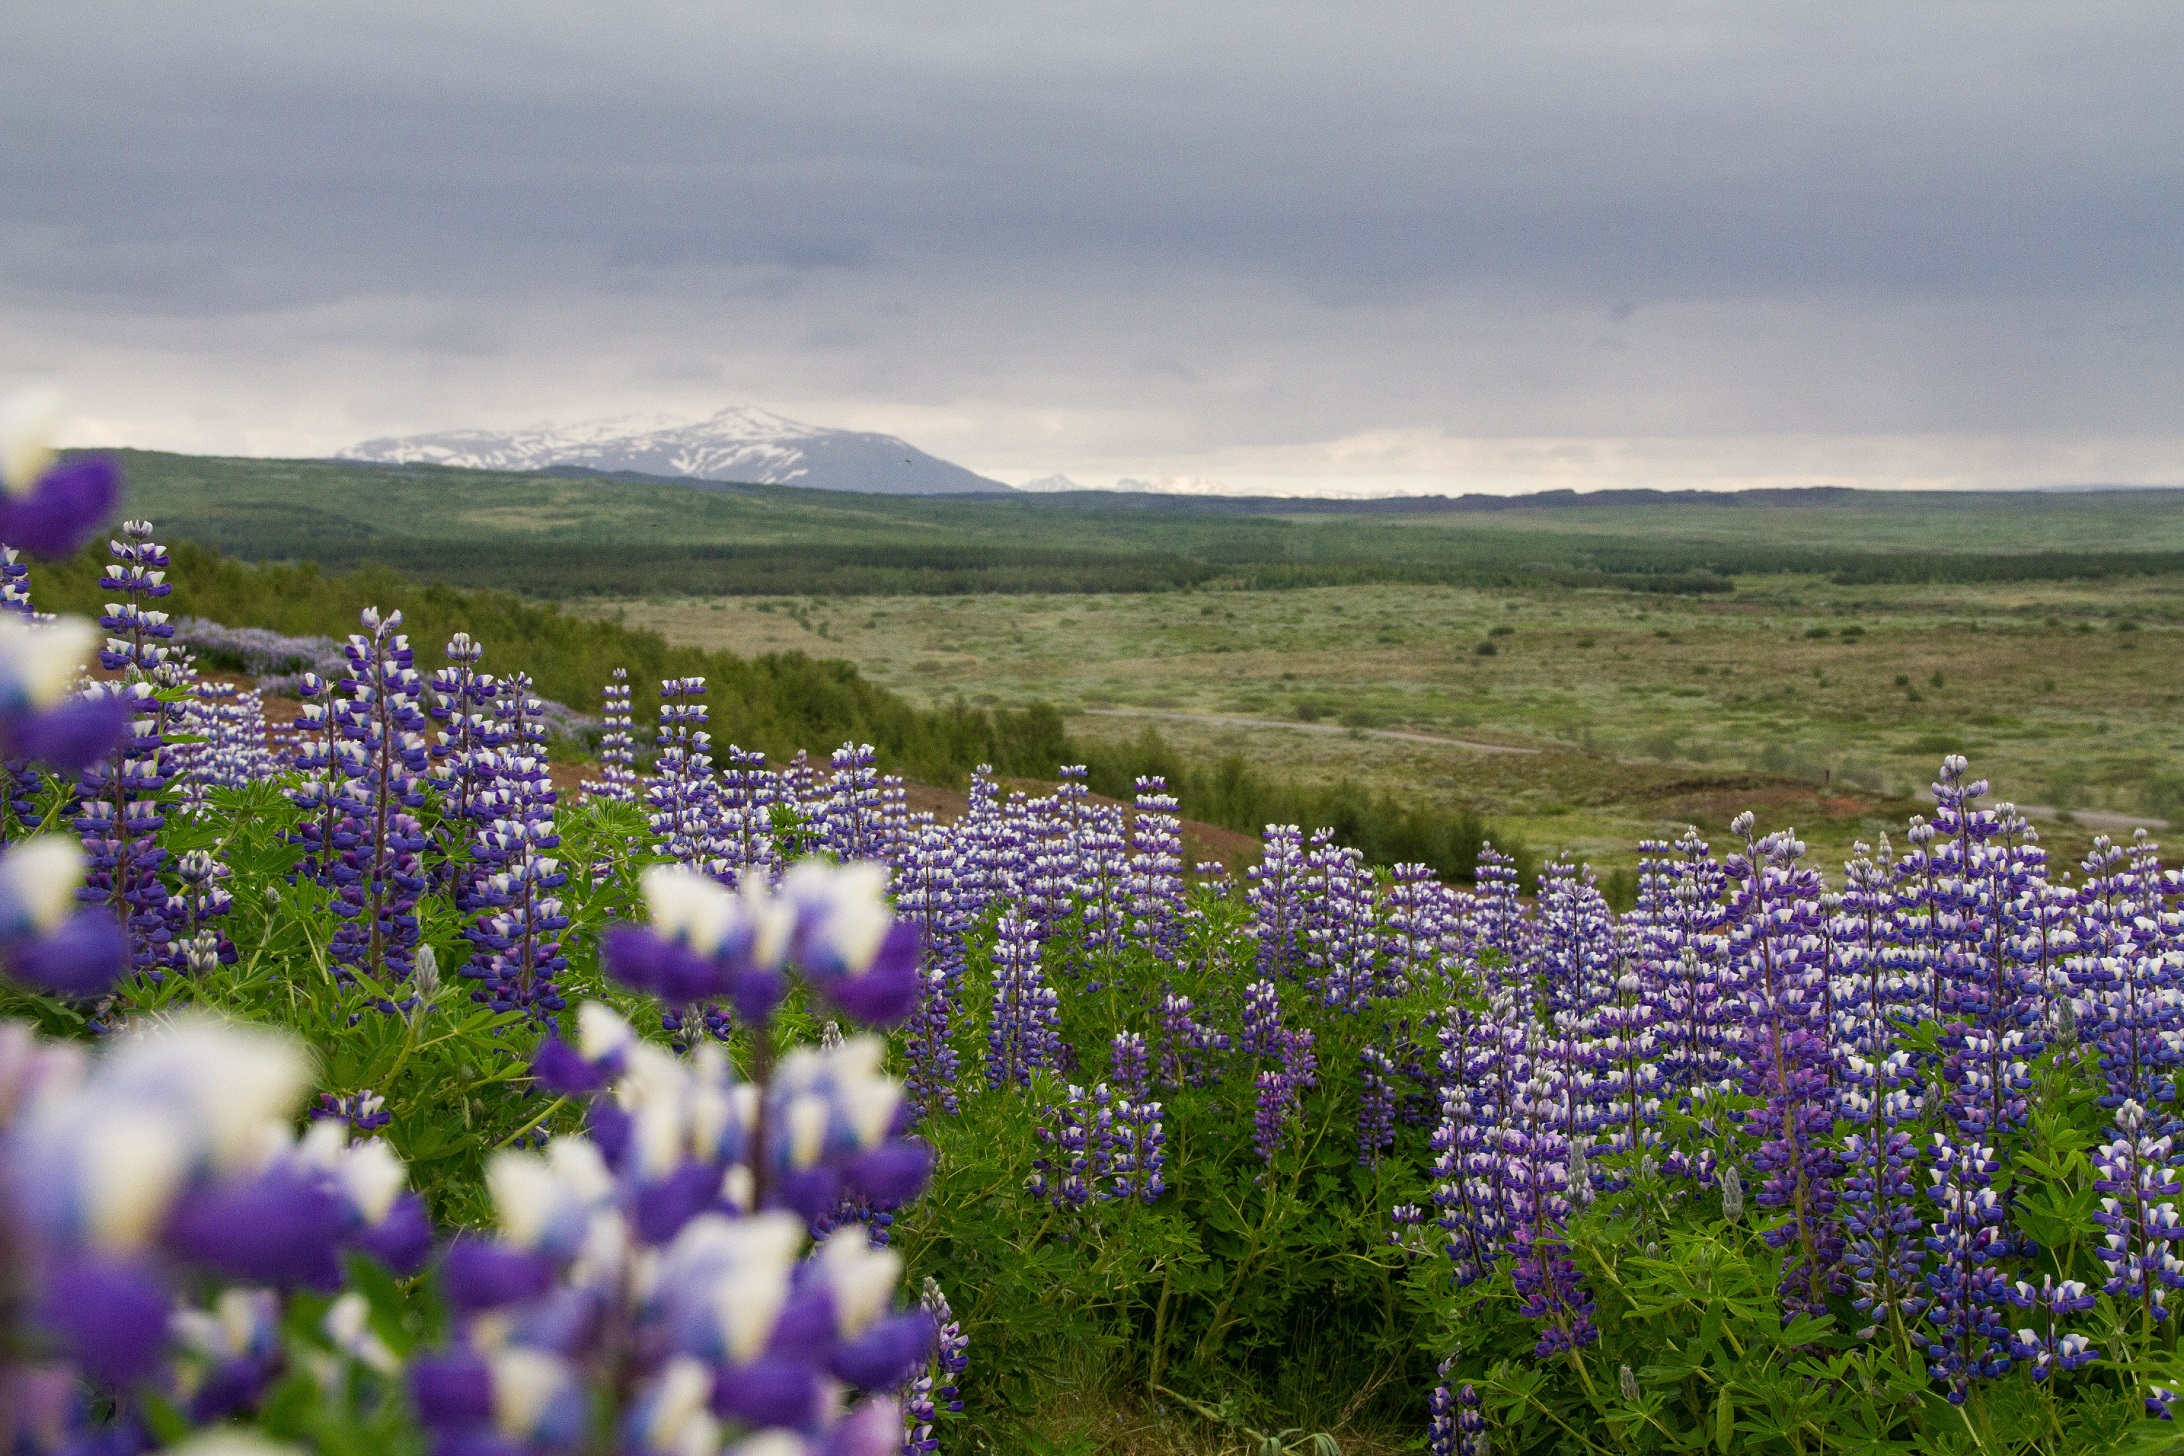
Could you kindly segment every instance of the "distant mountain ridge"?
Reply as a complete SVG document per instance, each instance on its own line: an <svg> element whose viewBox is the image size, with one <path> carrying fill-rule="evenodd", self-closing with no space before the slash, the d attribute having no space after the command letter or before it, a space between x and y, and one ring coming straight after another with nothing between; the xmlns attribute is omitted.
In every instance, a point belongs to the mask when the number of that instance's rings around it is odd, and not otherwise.
<svg viewBox="0 0 2184 1456"><path fill-rule="evenodd" d="M387 464L421 463L505 471L580 471L703 481L766 484L893 495L1010 494L1010 487L925 452L892 435L812 427L753 407L731 407L695 424L628 416L569 426L544 425L512 432L466 430L364 441L335 457L348 462Z"/></svg>

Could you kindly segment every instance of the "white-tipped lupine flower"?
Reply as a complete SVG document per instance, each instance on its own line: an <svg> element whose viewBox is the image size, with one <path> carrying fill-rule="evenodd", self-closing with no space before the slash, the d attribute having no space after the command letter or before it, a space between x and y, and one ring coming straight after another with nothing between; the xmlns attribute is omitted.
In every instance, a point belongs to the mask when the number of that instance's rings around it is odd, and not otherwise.
<svg viewBox="0 0 2184 1456"><path fill-rule="evenodd" d="M872 1325L887 1310L902 1272L901 1255L891 1248L874 1248L861 1226L847 1226L830 1235L819 1251L819 1262L833 1297L838 1327L844 1337L854 1339Z"/></svg>
<svg viewBox="0 0 2184 1456"><path fill-rule="evenodd" d="M886 897L888 871L884 865L867 861L844 866L809 858L792 866L783 878L778 897L794 908L796 947L800 962L821 974L857 975L870 966L895 919Z"/></svg>
<svg viewBox="0 0 2184 1456"><path fill-rule="evenodd" d="M639 1039L628 1021L606 1004L595 1001L585 1001L578 1009L578 1052L586 1061L599 1062L616 1053L624 1051L638 1044Z"/></svg>
<svg viewBox="0 0 2184 1456"><path fill-rule="evenodd" d="M574 1253L587 1236L594 1211L613 1199L614 1182L596 1148L586 1140L572 1139L551 1142L545 1155L511 1151L497 1153L487 1167L486 1182L504 1236L515 1247L564 1255Z"/></svg>
<svg viewBox="0 0 2184 1456"><path fill-rule="evenodd" d="M774 1210L733 1221L716 1214L701 1215L685 1226L665 1252L660 1267L660 1288L702 1320L728 1361L743 1363L763 1352L788 1297L792 1270L804 1241L804 1222L791 1215Z"/></svg>
<svg viewBox="0 0 2184 1456"><path fill-rule="evenodd" d="M93 624L78 618L60 618L50 622L29 622L19 613L0 614L0 712L24 712L53 707L69 695L100 639Z"/></svg>
<svg viewBox="0 0 2184 1456"><path fill-rule="evenodd" d="M507 1440L556 1447L581 1436L590 1411L587 1393L566 1361L546 1351L513 1345L492 1353L489 1359L495 1427Z"/></svg>
<svg viewBox="0 0 2184 1456"><path fill-rule="evenodd" d="M679 1357L667 1363L645 1398L637 1423L645 1450L667 1456L714 1456L719 1446L719 1425L707 1408L713 1386L713 1374L704 1363L688 1357Z"/></svg>
<svg viewBox="0 0 2184 1456"><path fill-rule="evenodd" d="M361 1294L350 1290L335 1300L321 1321L321 1331L332 1346L382 1375L391 1375L400 1369L401 1361L371 1328L369 1304Z"/></svg>
<svg viewBox="0 0 2184 1456"><path fill-rule="evenodd" d="M665 939L681 941L700 955L712 956L731 940L742 920L742 907L738 897L708 877L678 865L655 865L644 870L640 882L653 930Z"/></svg>
<svg viewBox="0 0 2184 1456"><path fill-rule="evenodd" d="M282 1128L310 1085L310 1066L300 1044L285 1034L204 1017L192 1017L167 1023L122 1041L101 1069L99 1082L109 1093L148 1105L172 1107L198 1135L204 1155L223 1172L263 1163L268 1125Z"/></svg>
<svg viewBox="0 0 2184 1456"><path fill-rule="evenodd" d="M27 492L51 464L55 454L54 444L64 405L58 391L43 386L0 398L0 489L13 496Z"/></svg>
<svg viewBox="0 0 2184 1456"><path fill-rule="evenodd" d="M76 894L84 879L82 846L72 836L42 835L18 844L0 857L0 939L48 934L67 920L79 907Z"/></svg>

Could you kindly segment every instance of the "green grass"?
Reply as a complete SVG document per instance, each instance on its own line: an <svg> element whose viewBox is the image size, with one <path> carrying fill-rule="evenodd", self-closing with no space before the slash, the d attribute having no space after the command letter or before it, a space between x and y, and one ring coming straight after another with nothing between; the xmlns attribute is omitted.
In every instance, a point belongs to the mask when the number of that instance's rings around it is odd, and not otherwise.
<svg viewBox="0 0 2184 1456"><path fill-rule="evenodd" d="M1839 586L1820 578L1741 578L1730 596L1658 598L1608 591L1382 586L1157 595L630 600L585 607L678 641L755 653L790 649L841 655L913 701L1061 705L1077 741L1122 740L1151 723L1187 758L1237 751L1269 772L1317 782L1348 776L1364 786L1479 814L1545 853L1564 847L1604 865L1630 864L1634 840L1694 822L1717 829L1749 802L1799 825L1829 856L1900 821L1944 752L1962 749L2005 797L2055 810L2184 819L2184 578L2089 584ZM1497 755L1385 736L1397 731L1539 750ZM2060 851L2079 853L2092 830L2052 817L2042 830ZM1296 724L1254 728L1208 721L1215 714Z"/></svg>

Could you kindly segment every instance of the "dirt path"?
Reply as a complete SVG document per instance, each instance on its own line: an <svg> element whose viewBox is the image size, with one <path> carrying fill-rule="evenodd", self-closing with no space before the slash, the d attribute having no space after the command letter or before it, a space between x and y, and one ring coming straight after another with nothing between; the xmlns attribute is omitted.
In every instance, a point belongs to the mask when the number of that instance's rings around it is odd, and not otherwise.
<svg viewBox="0 0 2184 1456"><path fill-rule="evenodd" d="M2068 813L2072 821L2081 827L2100 832L2132 831L2139 828L2168 829L2171 823L2163 818L2127 815L2119 812L2085 809L2067 811L2054 806L2018 803L2014 805L2018 813L2030 819L2058 820ZM1916 797L1927 804L1934 801L1932 789L1921 789ZM1990 799L1982 801L1985 807L1993 807L1998 800Z"/></svg>
<svg viewBox="0 0 2184 1456"><path fill-rule="evenodd" d="M1444 737L1403 730L1353 728L1335 724L1181 711L1127 708L1089 708L1081 710L1088 715L1189 721L1230 726L1285 729L1326 734L1352 734L1448 747L1489 754L1537 755L1542 749Z"/></svg>

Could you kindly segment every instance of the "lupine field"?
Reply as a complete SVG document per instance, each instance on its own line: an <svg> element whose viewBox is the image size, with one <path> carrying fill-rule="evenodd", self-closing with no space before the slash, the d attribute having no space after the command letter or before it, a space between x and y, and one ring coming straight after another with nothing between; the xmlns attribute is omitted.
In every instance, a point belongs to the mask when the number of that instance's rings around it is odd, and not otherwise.
<svg viewBox="0 0 2184 1456"><path fill-rule="evenodd" d="M1557 860L1531 886L1490 849L1467 887L1409 863L1382 870L1312 826L1270 825L1247 872L1186 862L1175 799L1151 778L1127 805L1093 795L1071 766L1037 794L979 774L960 818L918 814L865 746L780 763L711 738L703 679L660 682L656 721L636 723L626 676L599 683L600 752L578 788L552 771L561 708L494 666L492 642L410 640L397 613L365 612L341 656L295 678L300 716L270 728L261 691L198 675L153 526L125 520L110 461L52 463L29 434L0 443L0 751L7 755L0 926L8 1021L0 1039L0 1426L13 1453L253 1452L859 1456L940 1451L2042 1452L2169 1449L2184 1371L2169 1307L2184 1278L2178 1069L2184 1061L2184 881L2144 836L2051 866L2031 826L1953 755L1938 767L1932 812L1838 866L1810 864L1793 828L1736 820L1729 841L1643 844L1634 910L1615 914L1584 867ZM99 623L41 615L36 562L111 538Z"/></svg>

